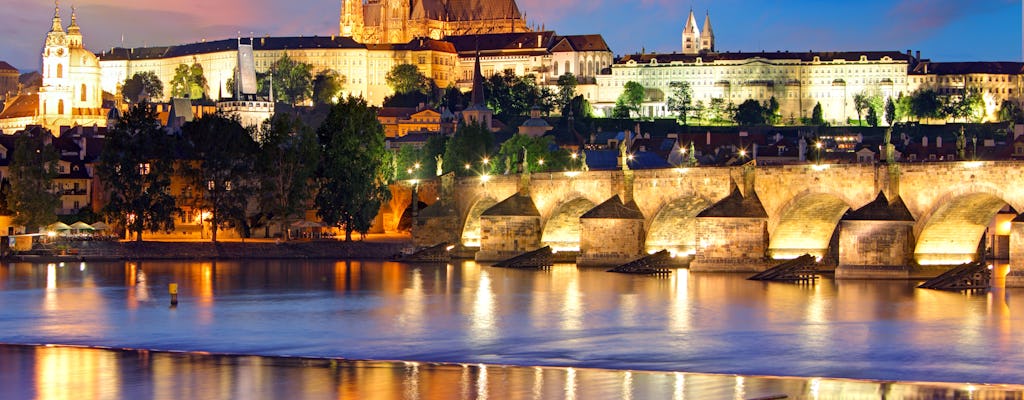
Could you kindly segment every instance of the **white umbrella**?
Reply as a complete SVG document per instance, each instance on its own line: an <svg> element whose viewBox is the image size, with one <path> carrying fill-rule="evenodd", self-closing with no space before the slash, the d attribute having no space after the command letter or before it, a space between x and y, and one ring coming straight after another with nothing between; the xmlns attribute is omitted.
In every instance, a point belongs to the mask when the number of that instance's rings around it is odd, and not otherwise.
<svg viewBox="0 0 1024 400"><path fill-rule="evenodd" d="M91 231L96 229L94 227L88 224L81 221L78 221L69 226L71 229L80 231L83 230L87 230Z"/></svg>
<svg viewBox="0 0 1024 400"><path fill-rule="evenodd" d="M108 225L101 221L99 221L95 223L90 226L95 230L99 231L108 230L110 229L109 225Z"/></svg>
<svg viewBox="0 0 1024 400"><path fill-rule="evenodd" d="M56 222L46 227L46 230L51 231L63 231L70 230L73 228L72 227L64 223L60 222Z"/></svg>

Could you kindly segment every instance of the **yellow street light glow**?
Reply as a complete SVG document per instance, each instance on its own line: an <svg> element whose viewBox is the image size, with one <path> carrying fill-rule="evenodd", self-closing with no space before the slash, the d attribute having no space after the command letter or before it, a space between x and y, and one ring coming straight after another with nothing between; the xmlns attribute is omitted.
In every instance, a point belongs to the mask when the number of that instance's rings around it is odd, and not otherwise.
<svg viewBox="0 0 1024 400"><path fill-rule="evenodd" d="M811 168L816 171L823 171L828 169L829 167L829 165L825 164L815 164L817 165L812 165L812 167Z"/></svg>
<svg viewBox="0 0 1024 400"><path fill-rule="evenodd" d="M468 163L467 162L464 166L465 169L467 170L471 168L471 165Z"/></svg>
<svg viewBox="0 0 1024 400"><path fill-rule="evenodd" d="M487 182L490 180L491 176L488 174L483 174L481 177L481 181L483 182Z"/></svg>
<svg viewBox="0 0 1024 400"><path fill-rule="evenodd" d="M577 171L566 171L565 174L566 176L571 178L579 175L579 172Z"/></svg>
<svg viewBox="0 0 1024 400"><path fill-rule="evenodd" d="M544 164L544 160L543 159L539 159L538 162L539 165L543 165Z"/></svg>
<svg viewBox="0 0 1024 400"><path fill-rule="evenodd" d="M482 163L485 164L489 164L489 159L485 157L485 158L482 159Z"/></svg>
<svg viewBox="0 0 1024 400"><path fill-rule="evenodd" d="M746 155L747 154L745 149L741 149L739 152L739 154L741 157L745 157Z"/></svg>
<svg viewBox="0 0 1024 400"><path fill-rule="evenodd" d="M572 154L571 152L571 158L575 160L578 156L577 153L573 152Z"/></svg>
<svg viewBox="0 0 1024 400"><path fill-rule="evenodd" d="M419 162L418 162L414 164L413 168L415 169L419 169L421 165L420 164Z"/></svg>
<svg viewBox="0 0 1024 400"><path fill-rule="evenodd" d="M815 148L821 149L823 145L821 142L816 142L815 146L817 147Z"/></svg>
<svg viewBox="0 0 1024 400"><path fill-rule="evenodd" d="M419 180L417 179L411 179L410 181L413 185L417 185L419 182Z"/></svg>
<svg viewBox="0 0 1024 400"><path fill-rule="evenodd" d="M627 160L632 160L634 159L634 155L633 154L629 154L627 158L629 159Z"/></svg>

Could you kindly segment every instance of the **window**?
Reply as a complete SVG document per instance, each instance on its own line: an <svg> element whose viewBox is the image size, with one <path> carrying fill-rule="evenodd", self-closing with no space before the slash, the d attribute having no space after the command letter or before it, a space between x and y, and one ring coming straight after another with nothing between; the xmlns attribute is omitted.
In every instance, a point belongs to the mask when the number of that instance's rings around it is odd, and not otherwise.
<svg viewBox="0 0 1024 400"><path fill-rule="evenodd" d="M60 114L64 114L64 103L62 99L58 101L58 109L57 113Z"/></svg>
<svg viewBox="0 0 1024 400"><path fill-rule="evenodd" d="M151 167L149 163L140 163L138 166L139 175L148 175L151 171Z"/></svg>
<svg viewBox="0 0 1024 400"><path fill-rule="evenodd" d="M56 77L58 78L62 78L63 72L62 64L58 64L57 67Z"/></svg>
<svg viewBox="0 0 1024 400"><path fill-rule="evenodd" d="M81 87L80 97L80 101L85 102L87 101L87 89L85 84L82 84Z"/></svg>

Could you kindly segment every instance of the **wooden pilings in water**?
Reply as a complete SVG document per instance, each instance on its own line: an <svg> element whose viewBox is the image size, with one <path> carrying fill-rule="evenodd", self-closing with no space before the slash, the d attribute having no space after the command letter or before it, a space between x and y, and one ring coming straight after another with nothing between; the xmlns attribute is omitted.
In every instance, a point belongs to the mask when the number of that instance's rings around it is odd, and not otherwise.
<svg viewBox="0 0 1024 400"><path fill-rule="evenodd" d="M671 264L671 254L666 250L662 250L633 261L608 270L608 272L637 274L650 275L669 275L672 271L666 267Z"/></svg>
<svg viewBox="0 0 1024 400"><path fill-rule="evenodd" d="M398 257L398 260L406 262L447 262L451 260L451 256L449 250L449 245L446 241L439 244L422 249L410 254Z"/></svg>
<svg viewBox="0 0 1024 400"><path fill-rule="evenodd" d="M748 280L771 281L796 282L807 282L817 279L817 273L816 258L808 253L801 256L781 263L776 266L747 278Z"/></svg>
<svg viewBox="0 0 1024 400"><path fill-rule="evenodd" d="M550 268L553 264L553 253L550 246L545 246L536 250L524 253L514 257L492 264L496 267L524 269L541 269Z"/></svg>
<svg viewBox="0 0 1024 400"><path fill-rule="evenodd" d="M992 270L983 262L974 262L960 265L946 272L919 285L918 288L934 289L952 291L979 290L985 290L989 288L991 284Z"/></svg>

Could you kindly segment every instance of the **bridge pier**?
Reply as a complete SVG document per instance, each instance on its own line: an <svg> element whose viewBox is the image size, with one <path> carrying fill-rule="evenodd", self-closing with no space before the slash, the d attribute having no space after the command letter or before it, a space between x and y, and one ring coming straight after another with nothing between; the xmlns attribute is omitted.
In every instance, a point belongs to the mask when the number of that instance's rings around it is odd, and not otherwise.
<svg viewBox="0 0 1024 400"><path fill-rule="evenodd" d="M475 256L476 261L499 261L520 255L525 252L536 250L541 247L542 227L540 214L530 196L523 193L517 193L483 212L481 216L481 234L480 249Z"/></svg>
<svg viewBox="0 0 1024 400"><path fill-rule="evenodd" d="M584 266L606 266L619 265L635 260L643 255L645 233L644 228L644 216L634 201L624 202L616 195L608 200L582 215L580 219L580 253L576 261L577 265Z"/></svg>
<svg viewBox="0 0 1024 400"><path fill-rule="evenodd" d="M764 271L771 263L766 256L769 242L768 225L768 216L755 192L751 190L745 197L739 190L734 190L731 194L697 216L697 248L694 260L690 264L690 271Z"/></svg>
<svg viewBox="0 0 1024 400"><path fill-rule="evenodd" d="M885 194L881 192L874 201L846 215L840 222L839 243L839 264L835 272L836 279L907 279L911 276L909 266L913 263L915 241L913 235L914 219L902 200L899 196L892 202L888 201Z"/></svg>
<svg viewBox="0 0 1024 400"><path fill-rule="evenodd" d="M1024 214L1021 214L1011 222L1009 257L1009 272L1006 277L1005 287L1024 287Z"/></svg>

